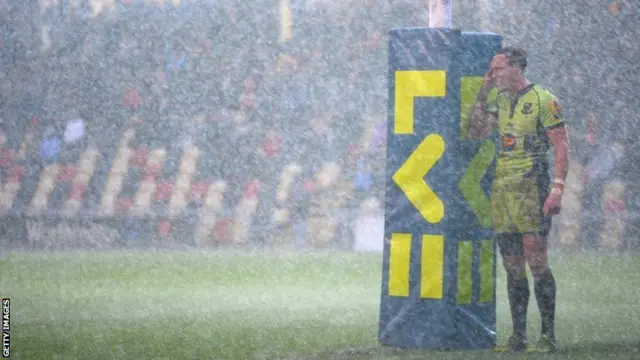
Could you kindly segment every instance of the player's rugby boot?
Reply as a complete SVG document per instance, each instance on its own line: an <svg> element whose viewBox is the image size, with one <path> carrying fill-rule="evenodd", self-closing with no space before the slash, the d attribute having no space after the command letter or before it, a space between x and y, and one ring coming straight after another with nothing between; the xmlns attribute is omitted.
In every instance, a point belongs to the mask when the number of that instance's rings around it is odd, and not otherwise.
<svg viewBox="0 0 640 360"><path fill-rule="evenodd" d="M537 343L535 347L529 349L529 352L546 353L556 353L557 349L555 338L548 336L547 334L543 334Z"/></svg>
<svg viewBox="0 0 640 360"><path fill-rule="evenodd" d="M500 352L521 352L527 350L528 343L526 337L522 335L517 334L513 334L508 340L506 344L497 346L494 349L495 351Z"/></svg>

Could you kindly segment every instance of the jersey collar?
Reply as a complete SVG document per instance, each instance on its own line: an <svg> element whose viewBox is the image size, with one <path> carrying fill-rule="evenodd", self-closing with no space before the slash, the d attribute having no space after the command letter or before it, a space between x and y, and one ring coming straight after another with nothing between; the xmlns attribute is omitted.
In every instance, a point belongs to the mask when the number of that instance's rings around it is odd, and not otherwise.
<svg viewBox="0 0 640 360"><path fill-rule="evenodd" d="M533 88L536 84L535 83L531 83L518 92L514 94L510 93L511 92L505 91L501 92L501 95L505 96L510 99L514 100L518 99L524 95Z"/></svg>
<svg viewBox="0 0 640 360"><path fill-rule="evenodd" d="M535 86L535 83L531 83L517 93L518 98L519 97L525 94Z"/></svg>

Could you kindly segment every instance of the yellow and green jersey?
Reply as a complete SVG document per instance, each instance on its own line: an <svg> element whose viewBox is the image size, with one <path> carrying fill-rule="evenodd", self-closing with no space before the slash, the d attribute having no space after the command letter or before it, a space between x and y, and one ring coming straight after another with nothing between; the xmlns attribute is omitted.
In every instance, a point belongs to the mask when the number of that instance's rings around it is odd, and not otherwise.
<svg viewBox="0 0 640 360"><path fill-rule="evenodd" d="M489 94L487 111L497 114L499 137L496 172L496 181L521 181L524 177L535 176L548 176L548 156L550 144L546 131L564 125L564 119L558 99L548 90L536 84L531 84L515 95L493 91Z"/></svg>

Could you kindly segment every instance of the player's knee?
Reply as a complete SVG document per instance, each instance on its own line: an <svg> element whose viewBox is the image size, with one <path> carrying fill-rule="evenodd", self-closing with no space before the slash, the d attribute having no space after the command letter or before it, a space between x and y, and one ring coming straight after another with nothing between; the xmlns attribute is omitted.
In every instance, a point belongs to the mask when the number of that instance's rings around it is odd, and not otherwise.
<svg viewBox="0 0 640 360"><path fill-rule="evenodd" d="M524 257L520 256L503 256L503 264L508 276L519 278L523 277L526 273L526 261Z"/></svg>
<svg viewBox="0 0 640 360"><path fill-rule="evenodd" d="M524 256L524 251L522 238L520 234L513 233L498 234L497 240L503 260L504 267L508 275L519 278L526 275L526 259Z"/></svg>
<svg viewBox="0 0 640 360"><path fill-rule="evenodd" d="M547 262L545 261L532 261L534 262L529 262L529 267L534 278L538 278L543 276L549 272L550 268Z"/></svg>
<svg viewBox="0 0 640 360"><path fill-rule="evenodd" d="M530 269L534 277L538 277L546 274L549 270L547 251L547 244L546 237L533 234L526 234L524 238L525 256Z"/></svg>

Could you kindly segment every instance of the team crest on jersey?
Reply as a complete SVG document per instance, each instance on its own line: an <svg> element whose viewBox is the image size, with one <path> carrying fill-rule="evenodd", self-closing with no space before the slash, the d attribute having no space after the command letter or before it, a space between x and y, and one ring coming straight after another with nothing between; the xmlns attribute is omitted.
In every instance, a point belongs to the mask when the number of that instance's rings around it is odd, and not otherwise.
<svg viewBox="0 0 640 360"><path fill-rule="evenodd" d="M522 109L522 114L527 115L533 113L533 108L532 103L524 103Z"/></svg>
<svg viewBox="0 0 640 360"><path fill-rule="evenodd" d="M508 152L513 151L516 147L517 141L515 135L511 134L504 134L502 138L502 150L506 152Z"/></svg>

